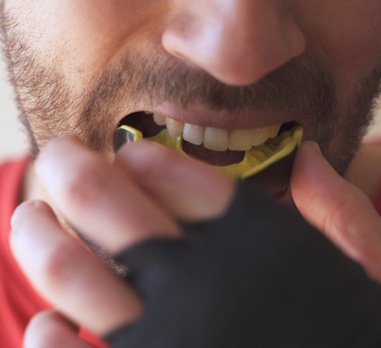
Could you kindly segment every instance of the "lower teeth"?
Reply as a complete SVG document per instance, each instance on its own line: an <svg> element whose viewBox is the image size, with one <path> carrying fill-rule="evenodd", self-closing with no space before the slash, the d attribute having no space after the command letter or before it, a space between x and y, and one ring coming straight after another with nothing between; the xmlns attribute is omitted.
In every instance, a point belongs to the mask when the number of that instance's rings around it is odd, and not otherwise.
<svg viewBox="0 0 381 348"><path fill-rule="evenodd" d="M246 179L260 172L294 152L295 148L302 142L303 134L303 128L300 126L294 126L293 128L282 131L276 138L270 139L261 145L253 147L249 150L244 152L243 160L237 163L225 165L215 165L215 167L232 176L239 179ZM124 143L141 140L143 136L142 132L128 125L121 125L115 134L114 142L114 146L117 151ZM183 146L183 139L180 137L173 137L168 133L167 129L163 129L156 135L152 137L148 137L148 139L176 150L186 155Z"/></svg>

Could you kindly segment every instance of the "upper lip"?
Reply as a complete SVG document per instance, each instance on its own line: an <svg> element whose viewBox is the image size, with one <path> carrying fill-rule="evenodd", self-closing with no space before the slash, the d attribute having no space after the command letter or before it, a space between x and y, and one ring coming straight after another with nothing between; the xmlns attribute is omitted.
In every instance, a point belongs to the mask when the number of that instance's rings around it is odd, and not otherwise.
<svg viewBox="0 0 381 348"><path fill-rule="evenodd" d="M223 129L249 129L260 128L293 121L299 122L294 115L272 110L260 110L244 109L232 111L224 110L212 110L203 106L193 105L187 106L186 108L168 103L163 104L146 109L139 110L160 114L182 122L205 127L211 127Z"/></svg>

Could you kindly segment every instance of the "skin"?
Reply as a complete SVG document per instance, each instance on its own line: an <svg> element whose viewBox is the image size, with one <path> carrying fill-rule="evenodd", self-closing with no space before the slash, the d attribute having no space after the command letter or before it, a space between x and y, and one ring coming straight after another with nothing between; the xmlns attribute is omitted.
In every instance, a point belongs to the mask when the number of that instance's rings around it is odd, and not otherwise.
<svg viewBox="0 0 381 348"><path fill-rule="evenodd" d="M75 139L64 138L55 140L47 146L37 162L37 170L48 192L55 197L55 202L67 217L89 238L96 241L113 254L146 238L157 236L157 231L167 231L161 237L182 238L181 232L174 223L179 218L186 218L193 221L204 219L206 214L213 217L224 213L233 190L231 179L203 164L185 158L160 146L144 142L128 145L118 154L117 166L110 167L100 156L91 152ZM77 325L88 327L99 335L103 335L123 324L133 323L141 314L144 304L136 292L87 251L63 230L52 210L46 203L35 201L22 204L15 213L12 222L13 230L11 244L16 257L35 287L53 304L58 312L44 312L32 320L25 337L25 347L65 346L63 342L74 342L80 347L88 347L76 337ZM368 198L336 173L311 142L306 142L299 151L292 180L292 192L296 204L305 217L317 227L351 258L363 265L370 276L381 281L381 237L380 233L381 221ZM107 204L91 204L97 191L101 191ZM55 173L64 173L69 165L75 178L56 177ZM89 168L96 169L96 179L89 181L84 179ZM164 174L156 164L164 159L168 164L168 171ZM136 206L147 206L147 197L151 203L136 216ZM95 218L100 210L103 216L100 225ZM105 185L111 176L117 185ZM126 214L130 214L128 222L133 227L126 229ZM205 190L193 190L196 182ZM161 189L171 186L173 195ZM106 237L102 231L112 231ZM161 181L163 186L157 186L157 181ZM75 153L75 159L67 153ZM80 218L88 215L89 220Z"/></svg>
<svg viewBox="0 0 381 348"><path fill-rule="evenodd" d="M5 31L6 51L14 84L18 95L21 117L29 132L32 148L35 154L50 140L58 136L75 133L91 148L113 158L112 137L117 125L124 116L135 111L156 109L166 103L176 110L174 117L190 119L191 123L230 129L261 127L296 120L305 127L305 138L317 141L328 159L338 172L344 173L357 147L370 118L371 100L376 95L381 69L381 49L378 38L381 27L379 16L381 4L376 0L347 2L341 1L322 5L316 1L254 1L199 1L189 4L185 1L122 1L74 2L14 0L5 2L2 21ZM183 116L180 112L188 112L190 116ZM195 114L201 114L195 121Z"/></svg>
<svg viewBox="0 0 381 348"><path fill-rule="evenodd" d="M291 190L295 204L304 216L349 256L361 264L372 278L380 280L381 252L380 219L365 195L337 174L345 172L360 142L371 115L373 98L379 93L377 87L381 72L381 4L378 0L330 1L275 0L111 1L12 0L3 2L3 23L5 47L23 121L27 128L35 154L41 152L37 162L37 174L53 206L83 235L99 244L111 255L144 239L157 236L157 231L166 231L167 238L181 238L182 232L177 223L179 219L194 222L224 214L234 194L234 181L209 166L146 142L126 145L117 156L112 152L112 135L120 119L131 112L153 108L166 102L185 110L201 108L206 116L198 123L229 128L253 128L294 120L304 125L307 139L319 143L322 153L309 141L300 148L293 169ZM59 311L38 316L31 324L26 335L26 347L65 346L69 341L72 346L89 347L75 337L76 325L86 326L101 335L138 318L144 305L134 290L116 277L62 228L51 208L45 203L33 201L22 205L16 212L13 221L12 246L16 257L35 286ZM183 86L185 73L187 88L167 88L166 82L173 81L175 86ZM90 293L85 285L92 281L97 285ZM214 99L208 89L226 97ZM243 109L250 112L251 118L239 116ZM26 190L36 184L32 179ZM243 93L247 99L236 99ZM51 140L69 134L73 136Z"/></svg>

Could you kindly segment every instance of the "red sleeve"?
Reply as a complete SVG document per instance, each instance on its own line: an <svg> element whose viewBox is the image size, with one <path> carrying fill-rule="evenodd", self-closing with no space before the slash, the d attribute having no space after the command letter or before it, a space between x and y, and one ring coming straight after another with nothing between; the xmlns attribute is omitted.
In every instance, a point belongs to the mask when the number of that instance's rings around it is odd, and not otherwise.
<svg viewBox="0 0 381 348"><path fill-rule="evenodd" d="M9 246L10 222L11 217L14 210L21 200L22 191L23 177L30 158L26 157L16 161L10 161L0 164L0 347L9 348L21 348L23 333L28 322L37 313L50 307L34 290L25 277L14 259ZM106 347L91 335L86 333L82 335L96 347Z"/></svg>
<svg viewBox="0 0 381 348"><path fill-rule="evenodd" d="M16 161L10 161L0 165L0 308L1 312L0 339L0 347L21 347L22 334L28 322L33 315L39 311L47 307L46 303L39 297L31 287L19 268L14 259L10 250L9 242L10 220L12 214L20 199L23 175L28 162L27 158Z"/></svg>

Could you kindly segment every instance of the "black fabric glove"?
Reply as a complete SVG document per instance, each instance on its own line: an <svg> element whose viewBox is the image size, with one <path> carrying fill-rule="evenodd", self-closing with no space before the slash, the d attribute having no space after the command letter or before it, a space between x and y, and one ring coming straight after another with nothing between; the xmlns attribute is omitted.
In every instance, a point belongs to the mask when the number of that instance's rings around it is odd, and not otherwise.
<svg viewBox="0 0 381 348"><path fill-rule="evenodd" d="M381 347L381 287L367 278L361 267L347 258L317 231L312 228L294 211L278 204L248 184L240 183L237 190L236 198L229 212L221 219L185 226L186 236L184 240L150 240L128 250L117 256L119 261L127 264L130 270L129 281L141 292L145 301L145 311L143 317L135 324L118 330L106 337L113 347L144 348L205 348L322 347L326 348L353 347Z"/></svg>

